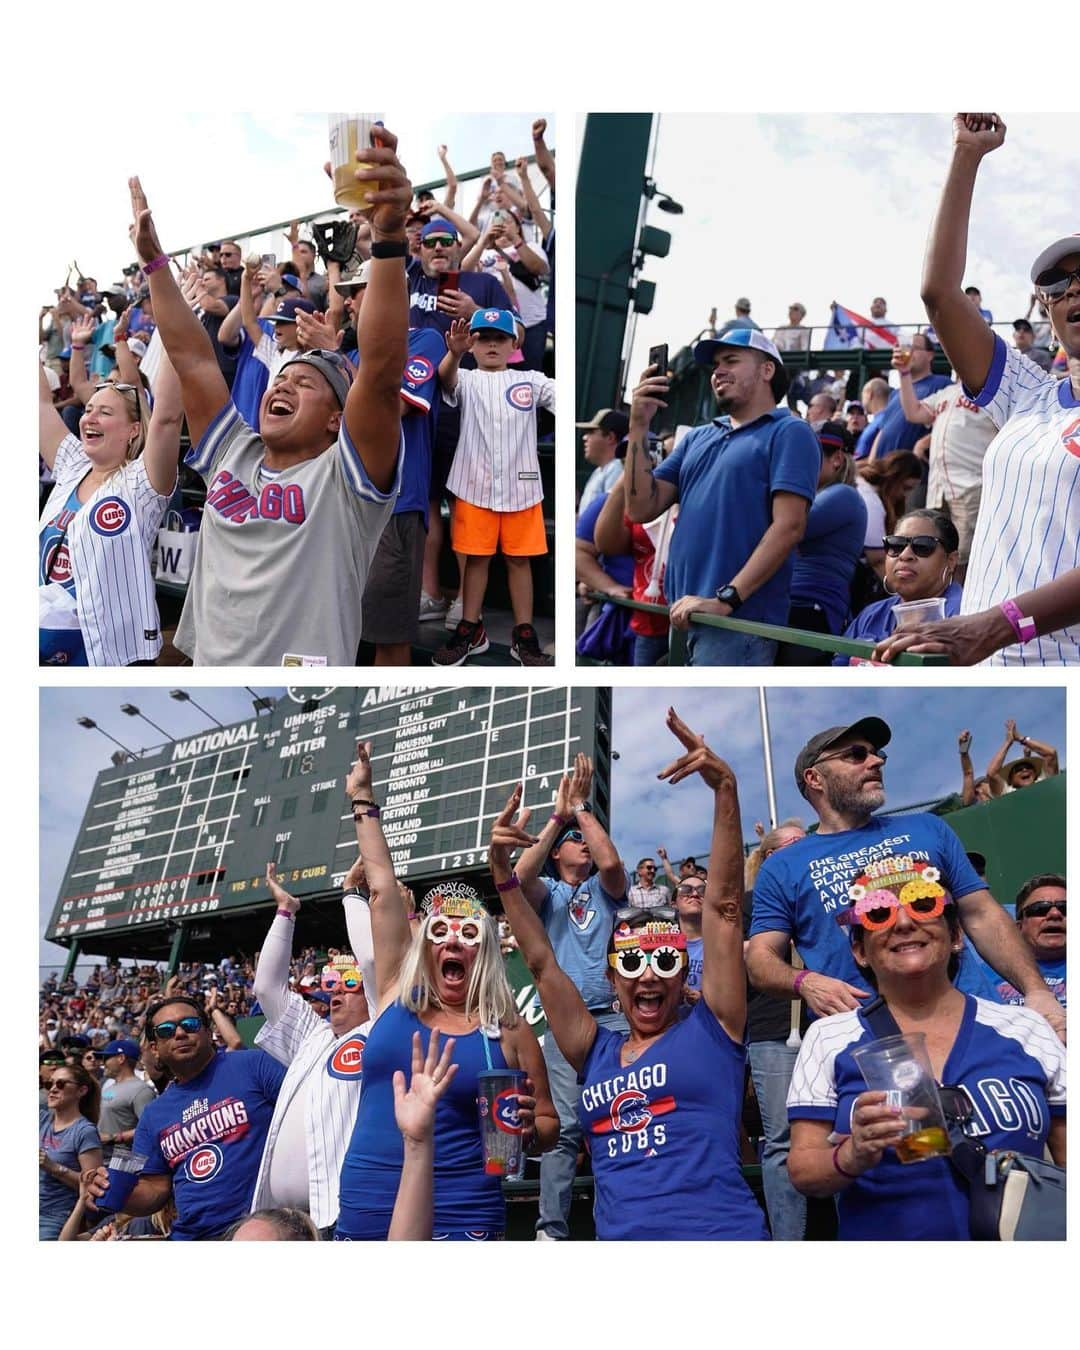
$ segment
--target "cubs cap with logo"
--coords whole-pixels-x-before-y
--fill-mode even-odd
[[[265,316],[271,323],[295,323],[297,311],[312,314],[316,311],[313,303],[301,297],[286,297],[279,301],[274,314]]]
[[[888,744],[891,738],[891,729],[882,719],[870,716],[845,726],[836,726],[823,731],[810,738],[799,753],[795,762],[794,774],[798,790],[805,798],[806,789],[803,777],[805,771],[813,765],[824,751],[849,735],[864,736],[877,751]]]
[[[449,221],[440,217],[434,217],[421,229],[421,240],[435,234],[444,234],[452,237],[455,243],[458,239],[458,231]]]
[[[337,352],[324,349],[314,349],[293,356],[281,365],[279,372],[289,366],[299,363],[309,364],[315,367],[324,377],[330,385],[340,407],[344,407],[354,376],[353,368],[349,360]]]
[[[1039,276],[1057,266],[1063,258],[1071,254],[1080,253],[1080,233],[1062,237],[1041,252],[1032,264],[1030,276],[1031,282],[1037,285]]]
[[[478,309],[473,314],[469,324],[469,332],[475,332],[489,330],[497,331],[516,339],[517,335],[514,316],[509,310],[501,309],[490,309],[484,310]]]
[[[753,348],[777,363],[778,367],[782,367],[783,361],[780,353],[774,342],[763,333],[752,329],[732,329],[721,337],[702,340],[694,346],[694,358],[697,363],[711,367],[717,350],[723,347]]]

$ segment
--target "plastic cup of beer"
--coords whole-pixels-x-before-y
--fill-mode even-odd
[[[909,628],[926,623],[945,619],[945,597],[939,596],[905,602],[899,601],[893,608],[896,629]]]
[[[147,1155],[134,1153],[124,1145],[115,1145],[108,1163],[109,1182],[105,1192],[95,1203],[98,1210],[115,1213],[121,1212],[137,1181],[140,1174],[148,1159]]]
[[[371,145],[371,132],[376,123],[382,121],[382,114],[376,113],[359,114],[331,113],[329,117],[329,141],[335,200],[338,205],[362,210],[369,206],[368,194],[379,189],[378,182],[357,180],[354,173],[357,169],[372,166],[356,158],[358,152]]]
[[[524,1089],[526,1074],[521,1069],[489,1070],[478,1075],[478,1092],[477,1101],[484,1153],[484,1170],[487,1175],[498,1176],[508,1180],[520,1180],[524,1172],[524,1153],[521,1124],[518,1113],[518,1096]]]
[[[853,1057],[869,1089],[886,1093],[886,1105],[901,1110],[906,1132],[894,1147],[901,1163],[908,1164],[948,1155],[951,1151],[947,1128],[923,1033],[908,1032],[874,1041],[853,1051]]]

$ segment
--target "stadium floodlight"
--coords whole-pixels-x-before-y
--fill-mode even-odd
[[[251,687],[245,686],[246,691],[252,696],[253,706],[257,715],[262,712],[271,712],[276,705],[276,699],[271,696],[259,696]]]
[[[163,736],[167,741],[175,738],[168,732],[141,712],[137,706],[129,703],[121,704],[121,711],[127,715],[134,717],[139,717],[146,722]]]
[[[684,213],[684,206],[669,195],[659,190],[654,179],[646,178],[643,187],[643,195],[650,200],[655,200],[659,209],[669,214],[678,215]]]
[[[118,746],[125,754],[128,759],[133,760],[139,758],[136,754],[116,738],[102,728],[91,718],[84,716],[80,716],[75,719],[77,724],[87,729],[94,729]]]
[[[207,710],[201,707],[185,690],[179,689],[174,689],[169,692],[169,696],[173,699],[182,702],[189,702],[219,727],[225,726]]]

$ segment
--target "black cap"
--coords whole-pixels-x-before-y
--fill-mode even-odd
[[[806,743],[797,757],[794,770],[796,785],[801,795],[807,796],[804,780],[804,772],[813,765],[824,751],[849,735],[864,736],[877,751],[888,744],[891,738],[891,728],[881,719],[870,715],[846,726],[838,726],[819,732]]]
[[[577,429],[582,430],[598,429],[606,433],[614,434],[617,440],[622,440],[628,434],[629,422],[628,414],[615,409],[601,409],[596,413],[591,421],[576,424]]]

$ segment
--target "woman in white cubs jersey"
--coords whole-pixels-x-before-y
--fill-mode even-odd
[[[54,407],[43,373],[40,378],[39,451],[56,480],[41,516],[39,528],[39,659],[41,664],[118,666],[153,663],[163,646],[149,556],[176,480],[182,411],[178,381],[166,359],[157,378],[154,411],[149,419],[141,390],[126,384],[99,383],[80,420],[80,438],[70,434]]]
[[[1043,371],[993,333],[962,289],[971,201],[980,160],[1003,144],[1006,128],[997,113],[965,113],[954,117],[952,158],[926,252],[922,288],[927,313],[966,391],[1002,427],[985,454],[980,505],[960,617],[895,633],[877,647],[874,658],[888,660],[901,650],[947,653],[952,664],[1035,665],[1080,665],[1080,234],[1065,236],[1045,247],[1031,266],[1031,280],[1067,361],[1063,380]]]

